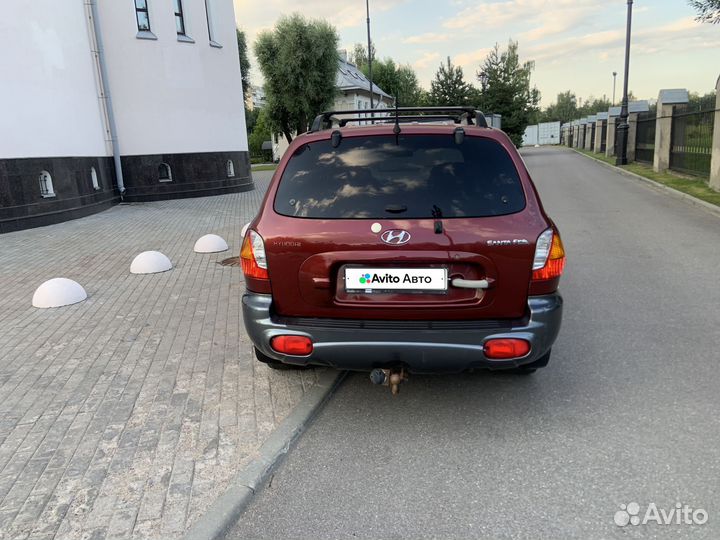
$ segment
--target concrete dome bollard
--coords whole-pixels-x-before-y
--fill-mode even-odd
[[[227,251],[229,248],[227,242],[220,236],[213,234],[207,234],[197,240],[194,246],[194,251],[197,253],[215,253]]]
[[[37,308],[49,308],[60,307],[75,304],[85,300],[87,298],[87,294],[83,287],[76,282],[72,280],[64,278],[55,278],[47,281],[40,285],[36,290],[32,299],[32,305]]]
[[[165,272],[172,269],[172,264],[169,258],[163,254],[157,251],[148,251],[140,253],[131,263],[130,272],[134,274],[148,274]]]

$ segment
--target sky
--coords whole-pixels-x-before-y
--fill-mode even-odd
[[[422,86],[428,89],[440,63],[448,57],[463,68],[466,80],[477,84],[476,73],[487,53],[496,43],[504,47],[510,39],[518,41],[521,60],[536,62],[532,82],[541,91],[543,107],[552,103],[560,92],[570,90],[583,99],[606,96],[613,99],[613,71],[617,72],[616,101],[621,100],[627,6],[626,0],[370,0],[371,33],[379,57],[392,57],[398,63],[412,65]],[[694,20],[695,13],[685,0],[635,0],[634,5],[629,88],[640,99],[656,99],[660,89],[683,88],[702,94],[712,91],[720,73],[720,25],[701,24]],[[271,28],[280,16],[297,12],[308,18],[322,18],[334,25],[340,38],[339,47],[351,50],[355,43],[367,43],[365,1],[361,0],[251,0],[234,0],[237,25],[246,32],[251,52],[257,33]],[[253,84],[263,83],[255,59],[251,55]]]

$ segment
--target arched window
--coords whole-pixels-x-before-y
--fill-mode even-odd
[[[161,182],[168,182],[172,181],[172,174],[170,166],[166,163],[161,163],[158,168],[159,180]]]
[[[55,193],[53,187],[52,178],[49,172],[42,170],[38,177],[41,195],[43,197],[55,197]]]
[[[99,183],[97,172],[95,168],[91,166],[91,178],[93,189],[97,190],[101,190]]]
[[[234,164],[232,160],[228,160],[226,164],[226,167],[227,177],[235,177]]]

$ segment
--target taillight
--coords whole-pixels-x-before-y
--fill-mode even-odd
[[[274,336],[270,342],[272,349],[283,354],[301,356],[308,356],[313,350],[313,344],[311,339],[304,336],[290,335]]]
[[[246,278],[251,278],[269,280],[267,262],[264,244],[262,237],[253,230],[249,230],[245,236],[241,251],[241,262],[242,270]]]
[[[558,278],[562,275],[566,260],[562,241],[558,233],[552,229],[548,229],[539,236],[536,244],[536,248],[533,265],[532,281],[546,281]]]
[[[525,356],[531,351],[531,345],[527,340],[515,338],[500,338],[487,340],[484,345],[484,353],[487,358],[492,359],[507,359],[520,358]]]

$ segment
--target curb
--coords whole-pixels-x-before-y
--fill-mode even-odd
[[[636,174],[605,162],[601,160],[578,151],[573,148],[569,148],[575,153],[598,163],[619,173],[624,176],[642,181],[654,188],[658,189],[692,204],[700,207],[720,217],[720,208],[716,205],[712,204],[685,193],[643,176]]]
[[[346,372],[329,369],[319,375],[319,382],[307,391],[298,404],[273,432],[257,452],[257,457],[252,461],[232,479],[227,490],[217,498],[202,516],[184,535],[184,540],[220,540],[236,522],[257,492],[284,458],[302,433],[345,378]]]

